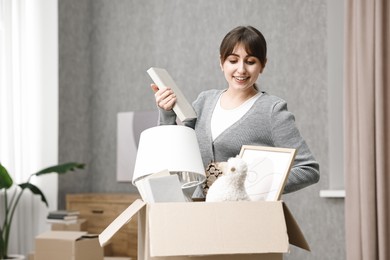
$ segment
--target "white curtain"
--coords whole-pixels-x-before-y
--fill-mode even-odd
[[[57,0],[0,0],[0,161],[9,171],[15,183],[25,182],[31,174],[45,167],[58,163],[58,19]],[[11,242],[9,253],[26,254],[33,250],[35,235],[50,228],[45,222],[47,211],[57,208],[57,202],[58,184],[56,175],[35,178],[33,182],[42,189],[50,206],[47,209],[37,196],[33,196],[29,191],[25,192],[23,200],[18,207],[18,211],[11,230]]]

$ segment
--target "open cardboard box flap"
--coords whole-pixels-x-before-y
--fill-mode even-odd
[[[300,229],[286,205],[280,201],[275,202],[232,202],[210,203],[203,202],[185,203],[156,203],[147,205],[146,235],[149,239],[150,254],[152,257],[194,255],[217,255],[242,254],[285,253],[289,251],[289,244],[293,244],[306,250],[310,250],[308,245]],[[113,235],[147,204],[138,199],[132,204],[100,234],[99,241],[102,246],[106,244]]]
[[[99,236],[99,242],[102,247],[108,244],[110,240],[119,230],[122,227],[130,221],[146,204],[146,203],[139,199],[137,199],[112,222]]]

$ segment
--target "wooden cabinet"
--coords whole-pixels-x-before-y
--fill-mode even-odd
[[[118,216],[133,202],[137,199],[141,197],[137,194],[89,193],[83,194],[66,194],[66,206],[67,210],[76,210],[80,212],[80,218],[84,218],[87,219],[88,233],[99,234]],[[112,256],[127,256],[137,260],[137,219],[135,216],[130,222],[120,229],[120,231],[112,238],[111,251]]]

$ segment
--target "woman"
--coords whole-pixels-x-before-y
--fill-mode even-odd
[[[240,26],[229,32],[224,38],[220,46],[220,65],[228,85],[227,89],[221,90],[210,90],[202,92],[193,103],[198,118],[185,124],[195,129],[205,167],[211,162],[224,162],[240,153],[242,145],[252,145],[291,148],[298,150],[283,193],[295,191],[319,181],[319,165],[313,156],[295,124],[294,115],[287,110],[287,103],[283,100],[260,90],[256,84],[257,79],[264,70],[267,60],[266,54],[267,50],[265,38],[258,30],[250,26]],[[160,109],[160,124],[176,124],[176,116],[172,109],[176,101],[175,93],[169,88],[159,90],[157,86],[152,84],[152,88],[155,93],[156,103]]]

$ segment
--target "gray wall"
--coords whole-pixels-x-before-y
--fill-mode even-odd
[[[328,188],[328,159],[327,60],[327,0],[256,0],[201,0],[195,1],[173,0],[156,1],[150,0],[68,0],[59,2],[60,104],[60,145],[59,155],[60,161],[76,160],[87,163],[87,169],[78,175],[71,174],[60,177],[60,189],[59,206],[64,207],[64,194],[79,192],[137,192],[131,184],[116,182],[116,116],[118,112],[156,109],[150,86],[151,81],[145,71],[151,66],[164,67],[171,73],[190,101],[194,100],[200,91],[212,88],[225,88],[226,84],[219,68],[218,49],[221,39],[229,30],[238,25],[253,25],[264,33],[269,47],[267,67],[259,83],[262,89],[286,99],[290,110],[295,114],[297,124],[321,166],[321,183],[283,197],[296,218],[312,248],[311,253],[292,247],[287,259],[344,259],[344,201],[319,198],[319,190]]]

